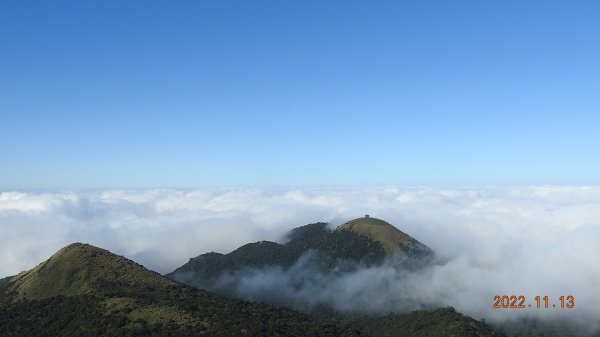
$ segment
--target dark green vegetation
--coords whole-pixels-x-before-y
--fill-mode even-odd
[[[403,316],[395,315],[380,317],[355,316],[341,320],[336,320],[306,315],[284,308],[232,299],[182,285],[151,271],[123,257],[115,255],[105,250],[84,244],[72,244],[60,250],[48,260],[31,270],[0,282],[0,336],[254,336],[487,336],[502,336],[483,324],[450,310],[420,311]]]
[[[336,313],[325,307],[311,315],[276,306],[249,302],[211,293],[184,285],[151,271],[125,258],[86,244],[72,244],[60,250],[49,259],[31,270],[10,278],[0,279],[0,336],[252,336],[426,336],[430,337],[455,336],[475,337],[494,336],[532,337],[537,336],[572,336],[565,330],[553,330],[559,334],[544,334],[549,329],[531,323],[520,327],[500,326],[506,335],[480,321],[476,321],[449,308],[381,316]],[[430,257],[432,252],[412,238],[399,236],[395,230],[386,227],[371,229],[362,227],[361,223],[350,222],[350,226],[331,231],[321,222],[292,230],[285,245],[265,241],[246,245],[229,254],[208,253],[191,260],[184,268],[198,268],[213,278],[229,268],[243,268],[269,265],[290,266],[307,251],[313,251],[322,256],[320,268],[339,267],[340,260],[362,265],[380,264],[391,255],[409,259],[420,256]],[[398,249],[390,250],[390,243],[398,242]]]
[[[289,233],[285,244],[265,241],[247,244],[228,254],[209,253],[190,259],[190,261],[167,276],[196,287],[213,291],[232,296],[244,297],[235,292],[236,283],[230,279],[244,277],[248,271],[275,266],[284,270],[293,266],[299,258],[308,252],[312,252],[317,258],[311,259],[310,272],[346,272],[362,266],[378,265],[386,261],[400,262],[399,268],[418,268],[432,261],[434,253],[427,247],[383,220],[367,217],[350,221],[333,230],[329,230],[326,223],[317,223],[295,228]],[[269,303],[284,305],[327,319],[336,319],[350,325],[353,329],[372,336],[455,336],[486,335],[483,331],[489,331],[489,326],[449,309],[437,309],[433,311],[417,311],[403,315],[393,315],[381,317],[370,317],[359,313],[351,314],[343,314],[326,305],[318,305],[311,309],[290,301],[279,301],[273,297],[256,298]],[[580,327],[566,322],[544,322],[534,319],[508,322],[497,326],[497,330],[514,337],[536,337],[540,336],[587,337]],[[222,275],[227,276],[227,282],[217,282]]]
[[[327,228],[327,223],[315,223],[293,229],[288,236],[288,241],[284,244],[266,241],[247,244],[228,254],[206,253],[194,258],[166,276],[198,288],[214,290],[214,282],[225,272],[234,272],[246,269],[270,266],[291,267],[303,254],[314,251],[318,258],[313,260],[318,270],[326,271],[335,268],[348,271],[359,265],[365,266],[382,264],[386,258],[393,257],[405,263],[404,267],[412,266],[416,261],[420,264],[428,262],[434,255],[429,248],[382,220],[371,218],[360,218],[349,222],[332,231]]]
[[[226,298],[176,283],[129,260],[93,246],[81,244],[73,244],[62,249],[48,260],[30,271],[20,274],[1,286],[0,311],[0,336],[223,336],[322,336],[361,335],[349,328],[329,321],[318,319],[286,309]]]
[[[419,337],[442,336],[504,336],[503,334],[494,331],[484,323],[472,319],[457,312],[452,308],[441,308],[436,310],[426,311],[422,310],[403,315],[394,314],[382,317],[371,317],[367,319],[359,317],[350,321],[355,328],[360,329],[367,335],[371,336],[386,337]]]
[[[495,325],[495,328],[509,336],[516,337],[593,337],[600,337],[600,331],[590,335],[589,328],[569,320],[561,319],[546,320],[544,321],[533,318],[525,318],[514,321],[509,321]]]

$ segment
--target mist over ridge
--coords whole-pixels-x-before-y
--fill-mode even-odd
[[[525,315],[570,317],[575,319],[595,321],[599,313],[595,305],[600,299],[600,272],[597,267],[597,257],[600,253],[600,187],[538,187],[446,189],[429,187],[392,188],[277,190],[262,189],[170,190],[127,190],[64,192],[4,192],[0,194],[0,224],[4,234],[0,241],[1,276],[12,275],[34,266],[58,248],[75,241],[89,242],[126,256],[150,268],[164,273],[185,262],[188,258],[210,251],[226,253],[245,243],[263,240],[281,241],[284,234],[293,227],[320,221],[337,224],[368,213],[389,222],[451,260],[446,264],[399,283],[397,275],[383,269],[366,270],[361,276],[372,280],[374,275],[389,275],[385,282],[400,290],[409,285],[423,300],[440,305],[450,305],[476,318],[484,315],[493,320]],[[577,305],[572,311],[531,310],[526,313],[491,310],[493,295],[557,296],[570,294],[576,297]]]

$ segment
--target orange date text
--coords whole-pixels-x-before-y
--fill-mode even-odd
[[[575,305],[575,298],[571,295],[557,297],[559,298],[555,301],[548,296],[536,296],[528,301],[526,297],[522,295],[496,295],[493,299],[493,303],[492,307],[495,309],[518,309],[535,308],[542,309],[551,308],[572,309]]]

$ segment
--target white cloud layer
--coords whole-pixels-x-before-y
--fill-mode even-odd
[[[293,227],[326,220],[335,224],[367,214],[386,220],[451,260],[448,264],[434,268],[408,279],[385,269],[365,270],[353,276],[357,279],[376,280],[399,292],[409,285],[413,295],[439,305],[450,305],[476,318],[485,317],[492,319],[528,315],[559,316],[585,320],[600,317],[600,223],[600,187],[539,187],[454,189],[385,187],[362,189],[312,189],[290,190],[254,189],[174,190],[124,190],[38,193],[0,192],[0,276],[8,276],[33,267],[63,246],[76,241],[90,243],[123,255],[161,273],[169,272],[186,262],[188,258],[210,251],[226,253],[245,243],[261,240],[279,241],[285,233]],[[493,295],[547,295],[557,303],[559,295],[574,295],[577,304],[573,310],[559,309],[491,310]],[[336,280],[354,288],[358,281]]]

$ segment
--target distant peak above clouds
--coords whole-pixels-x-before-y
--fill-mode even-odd
[[[452,259],[445,267],[432,270],[432,276],[419,281],[414,292],[425,291],[432,296],[449,293],[448,285],[459,284],[465,288],[450,289],[457,295],[453,306],[464,312],[476,314],[488,310],[490,292],[513,290],[528,293],[559,293],[567,291],[588,301],[579,302],[576,309],[596,318],[600,313],[591,303],[600,302],[599,275],[596,259],[600,254],[600,186],[543,186],[459,188],[386,186],[369,188],[275,189],[259,188],[179,190],[131,190],[16,192],[0,192],[0,277],[10,276],[32,268],[62,247],[72,242],[87,242],[125,256],[161,273],[170,271],[202,252],[228,253],[248,242],[264,240],[282,243],[290,230],[302,224],[328,222],[335,226],[368,214],[392,224],[441,255]],[[494,316],[511,316],[508,311]],[[435,283],[438,278],[448,282]],[[482,299],[477,302],[465,298]]]
[[[422,253],[430,254],[431,250],[426,246],[386,221],[365,215],[365,217],[358,218],[347,222],[337,227],[336,230],[347,230],[369,238],[381,244],[387,254],[417,255]]]

